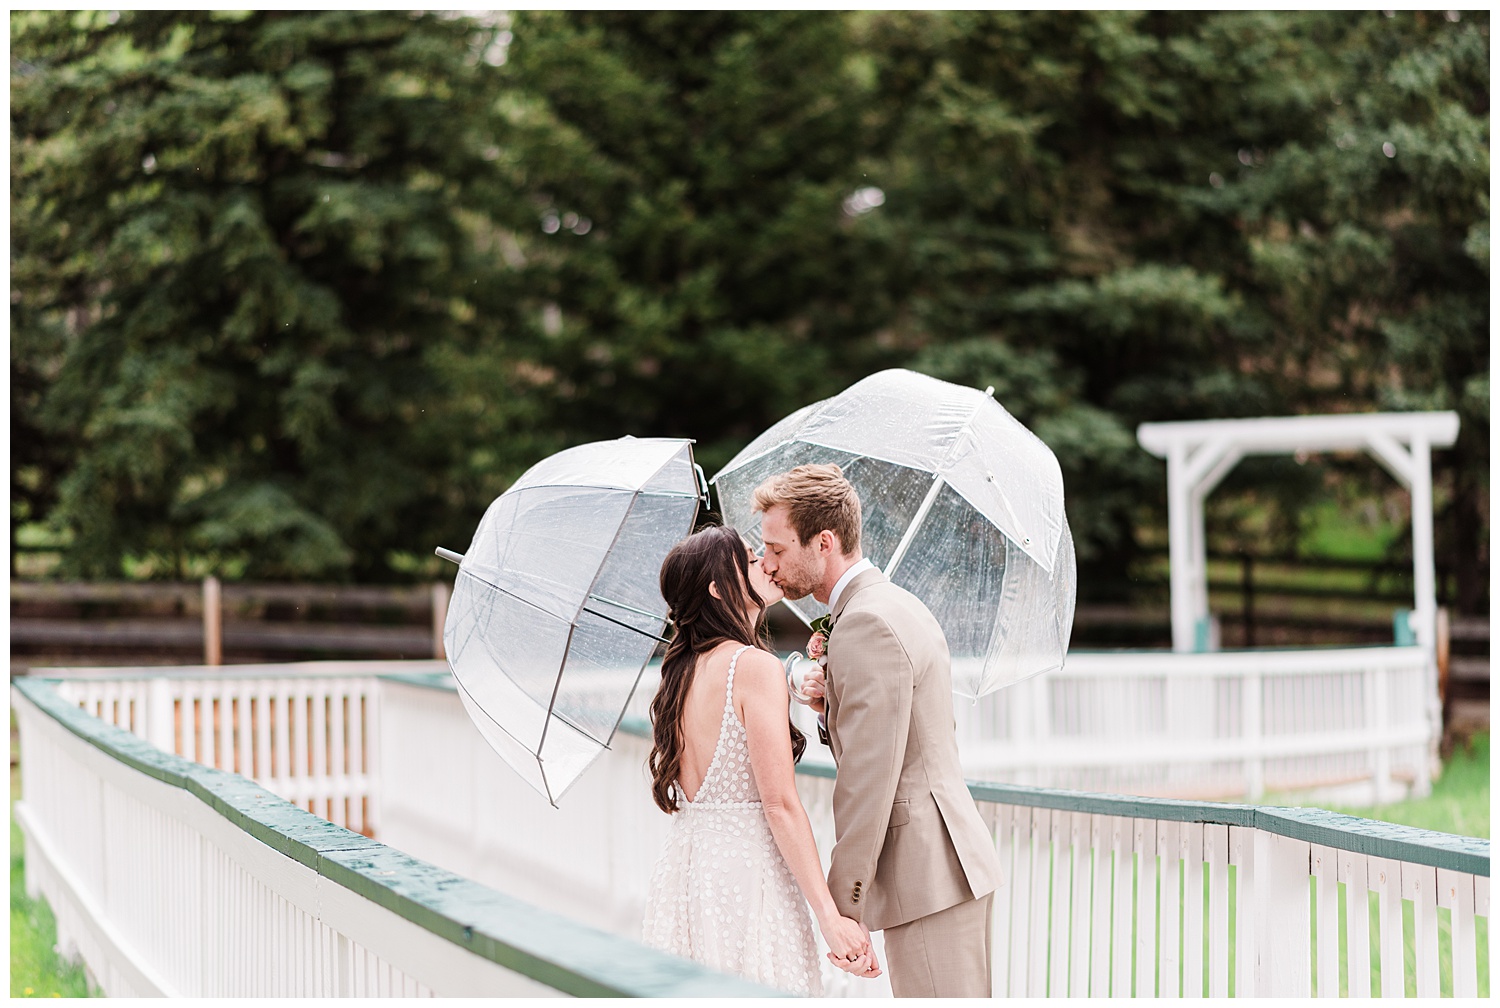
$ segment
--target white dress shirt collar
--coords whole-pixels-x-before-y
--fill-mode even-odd
[[[867,558],[863,558],[850,567],[837,581],[830,594],[829,606],[830,612],[834,609],[843,590],[854,578],[864,571],[876,569],[874,564]]]

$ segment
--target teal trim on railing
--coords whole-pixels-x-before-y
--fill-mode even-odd
[[[1392,616],[1394,641],[1396,646],[1410,646],[1416,644],[1416,635],[1413,623],[1414,612],[1409,609],[1395,609]]]
[[[57,695],[56,680],[27,677],[11,681],[18,693],[73,734],[135,770],[190,792],[246,832],[333,882],[367,898],[419,926],[505,968],[563,992],[580,997],[781,997],[784,993],[752,984],[550,913],[319,818],[238,775],[198,764],[161,750],[126,731],[96,718]]]
[[[456,693],[457,689],[454,681],[451,672],[435,672],[433,673],[392,673],[380,675],[376,678],[420,687]]]
[[[1073,791],[969,780],[968,788],[976,800],[1004,804],[1156,820],[1218,824],[1249,827],[1342,850],[1485,876],[1490,875],[1490,844],[1488,839],[1464,837],[1360,818],[1320,809],[1189,801]],[[803,762],[796,767],[799,774],[832,779],[836,770],[828,764]],[[647,739],[651,738],[650,724],[640,717],[626,717],[620,730]]]

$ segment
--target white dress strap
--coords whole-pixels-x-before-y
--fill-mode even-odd
[[[734,676],[738,659],[743,652],[752,648],[748,645],[740,647],[731,658],[726,681],[725,715],[732,718],[733,705],[732,701]]]

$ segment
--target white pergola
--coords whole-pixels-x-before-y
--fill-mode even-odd
[[[1358,450],[1370,452],[1411,494],[1414,578],[1414,628],[1417,642],[1431,652],[1434,647],[1436,614],[1431,461],[1430,449],[1453,444],[1460,424],[1455,412],[1408,412],[1144,423],[1136,431],[1142,447],[1168,462],[1171,625],[1174,652],[1197,650],[1197,627],[1209,616],[1203,505],[1207,495],[1245,455]]]

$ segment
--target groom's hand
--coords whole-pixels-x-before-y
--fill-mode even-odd
[[[809,697],[807,704],[816,714],[823,715],[826,711],[826,684],[825,673],[822,668],[817,668],[804,679],[801,688],[803,694]]]

